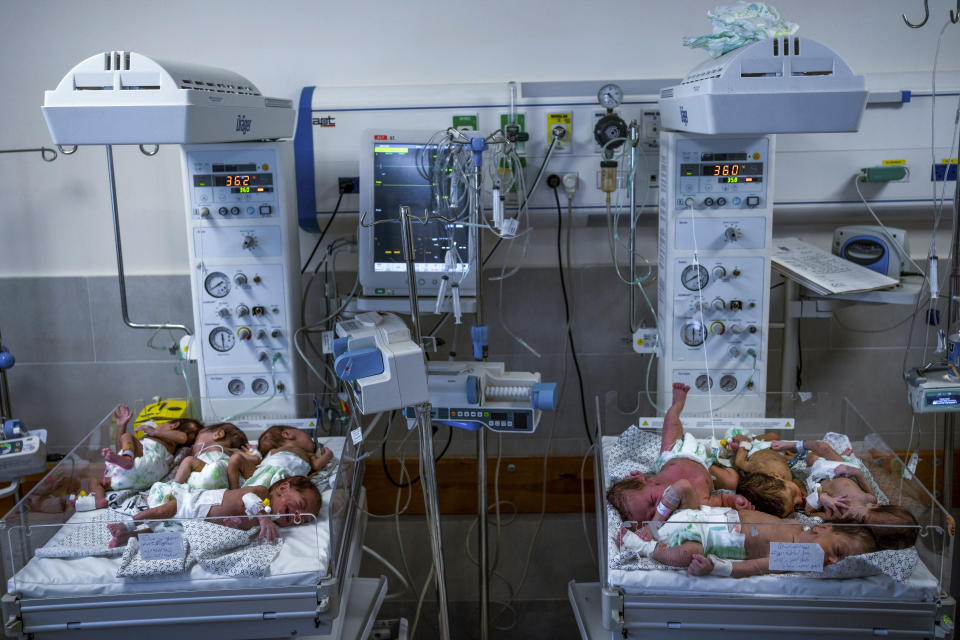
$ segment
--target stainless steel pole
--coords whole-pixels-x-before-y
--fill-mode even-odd
[[[431,404],[427,402],[416,406],[419,434],[419,447],[421,488],[424,496],[425,512],[430,539],[435,570],[438,602],[439,636],[442,640],[450,640],[450,634],[444,563],[438,501],[432,433]],[[412,224],[409,206],[401,206],[400,211],[402,240],[407,267],[414,342],[423,348],[418,302],[414,247],[412,241]]]
[[[119,219],[112,149],[112,145],[106,145],[107,166],[110,198],[113,217],[113,224],[117,262],[122,318],[127,326],[134,329],[166,329],[183,331],[186,335],[193,335],[191,329],[185,325],[166,323],[157,324],[151,323],[133,323],[129,317],[125,283],[125,278],[122,249],[120,236]]]

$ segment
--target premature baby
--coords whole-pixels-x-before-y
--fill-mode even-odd
[[[697,510],[678,510],[656,531],[654,540],[646,541],[626,529],[619,530],[618,541],[622,547],[650,557],[665,565],[687,568],[688,574],[698,576],[715,575],[739,578],[769,573],[769,548],[771,542],[804,543],[816,543],[824,550],[824,565],[833,564],[849,556],[872,552],[879,548],[868,528],[821,525],[805,530],[795,521],[781,519],[775,516],[754,510],[737,510],[724,507],[701,507]]]
[[[112,537],[109,546],[114,547],[121,546],[139,532],[149,532],[148,528],[138,530],[136,525],[144,521],[173,518],[180,519],[208,519],[217,523],[236,528],[247,529],[260,524],[260,538],[270,542],[279,536],[279,527],[295,526],[315,519],[321,507],[321,494],[312,482],[304,476],[295,476],[277,483],[268,489],[261,486],[254,486],[237,489],[223,489],[192,492],[185,487],[172,485],[169,495],[158,497],[163,502],[157,503],[157,496],[148,497],[149,508],[136,514],[131,522],[112,523],[107,525]]]
[[[242,484],[243,487],[258,485],[268,487],[285,478],[297,475],[305,475],[322,469],[333,457],[333,452],[322,446],[319,456],[315,451],[316,446],[312,438],[304,431],[286,425],[275,425],[266,430],[258,439],[258,451],[262,458],[255,455],[238,452],[231,456],[228,468],[229,484],[231,488],[241,487],[240,477],[247,478]]]

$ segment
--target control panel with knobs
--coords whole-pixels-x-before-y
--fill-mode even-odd
[[[705,136],[666,131],[661,133],[658,302],[658,321],[661,356],[658,360],[658,392],[668,398],[672,382],[685,382],[693,387],[687,401],[688,410],[697,413],[722,404],[726,416],[766,411],[765,397],[769,303],[774,136]],[[712,404],[706,394],[722,396]],[[732,393],[729,403],[721,397]]]
[[[299,255],[292,148],[289,142],[183,145],[181,154],[190,252],[194,269],[191,280],[196,336],[187,352],[198,364],[203,420],[241,413],[266,397],[271,397],[271,409],[281,410],[284,402],[294,407],[294,396],[301,387],[301,372],[290,340],[300,315]]]

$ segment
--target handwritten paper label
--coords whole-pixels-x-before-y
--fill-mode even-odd
[[[359,445],[362,440],[362,431],[359,427],[351,430],[351,439],[355,445]]]
[[[321,349],[323,354],[333,354],[333,349],[334,331],[325,331],[321,333],[321,338],[322,344]]]
[[[823,549],[817,543],[790,543],[770,542],[769,565],[769,570],[780,571],[818,572],[823,571],[824,557]]]
[[[167,560],[183,558],[185,554],[182,534],[174,532],[165,532],[161,533],[142,533],[138,535],[141,557],[145,560]]]

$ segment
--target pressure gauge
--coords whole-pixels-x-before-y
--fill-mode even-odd
[[[734,375],[727,374],[722,376],[719,383],[721,389],[725,392],[730,392],[736,389],[738,385],[738,381]]]
[[[701,391],[706,391],[713,387],[713,379],[706,374],[701,374],[696,378],[695,383],[697,389]]]
[[[265,379],[261,378],[257,378],[251,383],[251,388],[254,393],[258,395],[262,395],[266,394],[269,390],[270,385]]]
[[[235,345],[236,339],[231,330],[225,327],[216,327],[209,335],[209,343],[216,351],[223,352],[229,351]]]
[[[684,268],[681,274],[681,281],[684,287],[692,291],[697,291],[706,286],[709,280],[709,274],[706,268],[699,264],[691,264]]]
[[[223,272],[212,272],[205,278],[204,285],[207,293],[216,298],[221,298],[227,295],[231,289],[230,279]]]
[[[621,104],[623,100],[623,91],[618,85],[610,83],[601,87],[598,92],[598,102],[604,107],[612,110]]]
[[[244,382],[240,379],[234,378],[228,384],[228,390],[232,395],[239,396],[244,392],[245,386]]]
[[[706,335],[706,331],[703,325],[699,321],[691,320],[683,324],[681,328],[681,339],[688,347],[697,347],[704,343]]]

